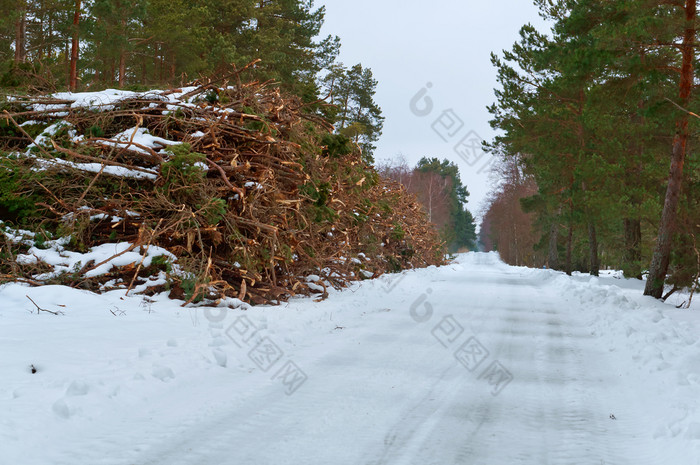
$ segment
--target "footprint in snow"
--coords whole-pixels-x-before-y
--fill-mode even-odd
[[[211,351],[213,355],[217,364],[222,367],[225,368],[227,365],[227,355],[223,350],[217,349],[215,349]]]
[[[151,355],[151,351],[149,349],[145,348],[139,348],[138,353],[139,358],[143,358],[147,357]]]
[[[172,369],[168,367],[162,366],[157,366],[157,365],[153,367],[152,374],[154,377],[164,382],[170,379],[174,379],[175,375]]]
[[[89,390],[89,386],[85,381],[74,380],[68,387],[66,391],[66,396],[83,396],[88,394]]]
[[[69,419],[72,414],[71,410],[64,400],[60,399],[53,404],[52,409],[55,414],[59,417],[65,419]]]
[[[214,337],[209,344],[210,347],[218,347],[223,346],[227,344],[227,340],[223,337],[219,336],[218,337]]]

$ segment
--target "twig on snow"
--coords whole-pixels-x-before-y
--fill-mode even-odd
[[[32,298],[27,295],[25,296],[34,304],[38,311],[37,315],[38,314],[42,311],[47,312],[52,314],[57,315],[63,314],[63,312],[57,311],[53,311],[41,308],[41,306],[40,308]]]

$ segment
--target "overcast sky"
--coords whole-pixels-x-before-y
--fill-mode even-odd
[[[459,164],[462,180],[471,194],[468,209],[477,215],[490,188],[487,163],[489,157],[474,149],[477,137],[489,140],[494,134],[488,123],[490,116],[485,107],[494,101],[493,90],[496,85],[496,74],[490,62],[490,52],[509,48],[517,40],[520,27],[528,21],[544,30],[545,26],[537,14],[537,10],[530,0],[502,0],[498,2],[470,0],[316,0],[316,6],[326,4],[326,20],[322,35],[332,34],[340,36],[342,43],[340,60],[348,66],[359,63],[372,69],[379,83],[376,98],[386,118],[384,130],[374,156],[378,161],[403,154],[412,166],[423,156],[446,158]],[[413,107],[410,102],[422,89],[427,92],[423,98],[416,98]]]

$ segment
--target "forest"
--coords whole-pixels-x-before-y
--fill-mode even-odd
[[[626,277],[647,278],[645,294],[664,299],[680,288],[696,286],[700,272],[700,254],[697,243],[700,230],[700,197],[697,149],[698,114],[697,75],[698,22],[696,1],[606,0],[537,0],[540,15],[552,26],[550,31],[539,31],[530,24],[521,27],[519,40],[509,49],[491,56],[499,77],[495,103],[490,108],[492,126],[500,133],[484,147],[500,159],[500,183],[485,211],[481,237],[486,246],[496,248],[508,263],[598,274],[602,268],[623,269]]]

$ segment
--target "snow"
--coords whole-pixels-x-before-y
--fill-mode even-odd
[[[51,137],[57,134],[60,130],[64,129],[68,129],[73,128],[71,124],[65,121],[60,121],[48,126],[34,139],[36,144],[33,143],[29,145],[27,149],[27,153],[30,153],[30,149],[38,145],[46,147],[51,149]],[[72,137],[75,135],[75,131],[73,131]]]
[[[324,292],[324,290],[325,290],[323,286],[313,283],[307,283],[308,288],[314,291],[320,292]]]
[[[143,267],[149,267],[156,256],[165,256],[174,261],[175,256],[161,247],[151,246],[142,254],[137,248],[127,251],[133,245],[127,242],[115,243],[107,243],[91,248],[89,252],[83,253],[69,251],[64,248],[66,239],[47,242],[48,248],[31,247],[26,254],[19,254],[16,259],[18,263],[27,264],[43,262],[54,267],[54,271],[34,276],[38,280],[44,280],[65,273],[69,273],[80,269],[89,263],[99,264],[101,265],[85,273],[85,277],[89,278],[99,276],[107,273],[114,267],[120,267],[143,262]]]
[[[196,105],[193,101],[200,97],[196,96],[183,100],[184,95],[196,89],[195,87],[186,87],[175,91],[158,91],[136,92],[112,89],[96,92],[82,92],[78,93],[64,92],[48,95],[47,99],[55,99],[63,102],[49,104],[41,103],[28,105],[32,110],[38,112],[51,111],[57,116],[68,113],[58,111],[71,109],[102,110],[114,109],[119,102],[129,99],[158,99],[168,103],[166,114],[183,106],[192,107]],[[102,171],[107,175],[137,179],[156,180],[158,175],[158,167],[151,170],[134,170],[117,166],[104,166],[98,163],[79,163],[58,159],[45,160],[36,157],[34,152],[42,148],[52,149],[51,140],[61,129],[67,129],[67,134],[76,143],[85,140],[85,135],[79,135],[69,122],[60,121],[45,128],[26,149],[25,155],[37,159],[37,170],[43,170],[50,166],[59,165],[94,173]],[[134,127],[116,135],[110,140],[99,140],[95,143],[111,147],[122,147],[137,152],[148,154],[146,147],[158,152],[169,146],[180,144],[178,142],[151,135],[146,128]],[[203,163],[198,165],[207,172],[210,168]],[[192,137],[203,137],[205,134],[198,131]],[[37,122],[28,120],[24,125]],[[256,184],[258,189],[263,187]]]
[[[78,93],[64,92],[53,94],[52,97],[56,99],[72,101],[70,107],[74,109],[79,108],[95,108],[112,109],[114,103],[118,102],[125,99],[137,98],[141,95],[135,92],[112,89],[96,92],[82,92]],[[35,105],[35,111],[47,110],[64,107],[62,105]]]
[[[700,306],[685,311],[641,295],[643,283],[609,273],[598,278],[507,266],[494,254],[464,254],[449,266],[404,272],[358,283],[343,292],[328,288],[329,298],[320,302],[298,297],[278,307],[250,307],[236,299],[223,300],[218,308],[181,306],[162,295],[147,298],[114,290],[100,295],[60,286],[30,287],[14,283],[0,286],[0,454],[0,463],[43,464],[336,464],[639,464],[698,464],[700,446]],[[97,261],[127,246],[111,244],[108,250],[92,250]],[[63,314],[38,312],[28,296],[42,308]],[[70,256],[53,258],[69,267]],[[309,282],[322,280],[319,275],[306,277]]]
[[[0,230],[2,230],[7,239],[14,243],[19,244],[28,245],[30,246],[34,244],[34,239],[37,234],[29,230],[15,229],[10,227],[2,221],[0,221]]]
[[[159,137],[151,135],[147,128],[141,128],[135,127],[122,132],[114,136],[112,141],[107,140],[99,141],[100,144],[108,146],[122,146],[130,150],[142,153],[148,154],[148,151],[133,144],[138,144],[158,151],[170,145],[176,145],[181,142],[172,141]]]
[[[363,269],[358,271],[366,278],[370,278],[375,275],[371,272],[367,270],[363,270]]]
[[[124,177],[138,179],[156,180],[158,176],[157,168],[154,168],[153,171],[139,171],[123,167],[107,165],[103,165],[99,163],[78,163],[56,158],[50,159],[46,159],[36,158],[37,167],[33,169],[42,170],[49,166],[54,165],[64,166],[88,172],[97,173],[101,171],[105,174],[117,177]]]
[[[43,111],[60,110],[66,108],[79,109],[101,109],[106,110],[113,109],[117,103],[127,99],[148,98],[160,98],[167,102],[176,102],[184,95],[195,89],[195,87],[184,87],[177,92],[161,91],[155,91],[137,92],[114,89],[108,89],[96,92],[81,92],[77,93],[65,92],[61,92],[50,95],[49,98],[68,101],[68,104],[32,104],[33,111]]]
[[[257,190],[265,189],[263,185],[253,181],[248,181],[250,182],[246,182],[244,186],[246,188],[254,188]]]

